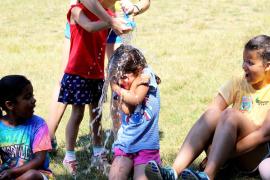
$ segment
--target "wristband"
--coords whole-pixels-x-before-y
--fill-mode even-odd
[[[137,9],[137,12],[133,14],[135,14],[135,15],[139,14],[141,10],[138,5],[134,4],[133,6]]]

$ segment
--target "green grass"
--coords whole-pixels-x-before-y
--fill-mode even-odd
[[[136,18],[137,29],[134,33],[134,39],[133,44],[141,49],[145,54],[148,62],[162,79],[160,87],[161,93],[160,129],[164,135],[161,141],[161,154],[164,164],[168,165],[172,164],[179,147],[188,131],[192,125],[204,110],[215,94],[220,85],[232,76],[242,73],[241,65],[243,46],[248,39],[259,34],[269,34],[270,30],[269,10],[270,6],[268,0],[255,1],[251,0],[242,1],[232,0],[214,0],[208,1],[196,0],[186,1],[182,0],[174,1],[155,0],[148,11]],[[63,31],[65,26],[66,14],[69,2],[58,0],[46,0],[40,1],[28,0],[1,1],[0,10],[1,14],[0,27],[0,76],[11,74],[24,74],[32,81],[37,101],[36,113],[46,119],[48,115],[49,107],[54,86],[59,77],[63,43]],[[60,143],[60,151],[58,156],[52,160],[51,166],[56,175],[57,179],[69,179],[61,164],[64,150],[64,130],[70,111],[69,109],[63,118],[56,135]],[[86,169],[89,165],[87,152],[83,150],[84,145],[88,144],[87,138],[83,138],[83,144],[79,144],[78,153],[81,163],[80,170]],[[79,138],[86,137],[88,130],[88,115],[86,115],[80,130]],[[104,119],[105,129],[112,125],[108,119],[108,103],[105,103],[106,109],[104,113]],[[80,179],[100,179],[97,173],[81,174]],[[236,179],[247,179],[247,177],[232,175]]]

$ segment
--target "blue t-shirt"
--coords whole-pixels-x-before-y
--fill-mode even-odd
[[[160,97],[158,88],[154,73],[149,66],[143,70],[143,74],[150,76],[149,89],[147,94],[144,100],[141,104],[137,105],[135,109],[133,114],[127,115],[121,112],[121,120],[122,124],[118,132],[117,139],[114,144],[114,148],[118,148],[127,153],[133,153],[137,152],[141,150],[159,150],[159,132],[158,123],[160,107]]]
[[[15,126],[9,126],[0,121],[0,155],[2,163],[10,168],[22,166],[23,164],[27,163],[34,158],[34,153],[41,151],[46,151],[51,149],[51,144],[47,125],[43,119],[37,116],[33,115],[33,116],[25,121],[25,123]],[[42,169],[50,171],[49,168],[49,158],[47,153],[46,159],[43,165]]]

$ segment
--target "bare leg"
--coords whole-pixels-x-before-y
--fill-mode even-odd
[[[84,105],[72,105],[72,109],[71,116],[66,127],[66,150],[70,151],[74,151],[76,141],[79,129],[80,124],[83,118],[85,107]]]
[[[127,180],[129,176],[131,170],[133,166],[133,164],[132,160],[126,157],[122,156],[117,156],[114,160],[111,167],[109,174],[109,180]]]
[[[247,135],[257,129],[257,126],[251,121],[244,116],[243,113],[233,109],[226,109],[222,114],[221,119],[218,124],[215,132],[211,148],[209,153],[208,160],[205,170],[210,179],[214,178],[218,170],[229,158],[233,156],[235,146],[238,140],[239,140]]]
[[[58,84],[55,88],[53,96],[53,99],[50,108],[50,113],[48,119],[48,126],[51,139],[52,138],[54,138],[55,134],[56,131],[64,113],[67,106],[67,104],[64,104],[60,102],[57,102],[59,93],[60,87]]]
[[[145,167],[146,165],[144,164],[140,164],[142,165],[138,165],[134,167],[134,174],[133,179],[136,180],[147,180],[147,178],[145,174]]]
[[[63,115],[67,106],[68,105],[58,102],[58,98],[60,89],[60,84],[63,74],[65,68],[67,64],[69,56],[70,40],[66,38],[65,37],[64,44],[63,54],[62,57],[63,57],[62,61],[61,70],[60,69],[61,73],[59,80],[56,84],[54,89],[52,101],[50,107],[49,115],[48,120],[48,126],[51,138],[54,138],[55,134],[56,131]]]
[[[96,104],[91,104],[93,105],[89,105],[90,121],[91,121],[92,129],[93,145],[96,146],[101,146],[102,144],[102,127],[101,123],[102,115],[101,113],[99,117],[99,114],[97,112],[93,112],[93,110],[97,108],[99,106]]]
[[[43,180],[43,177],[39,171],[31,169],[24,173],[20,176],[17,178],[15,179],[20,180],[27,180],[32,179],[39,180]]]
[[[218,108],[213,108],[206,111],[194,125],[190,131],[189,132],[184,142],[181,147],[179,152],[174,162],[173,167],[176,171],[178,175],[179,174],[204,150],[209,143],[208,143],[211,138],[212,140],[213,135],[219,119],[220,117],[221,112]]]

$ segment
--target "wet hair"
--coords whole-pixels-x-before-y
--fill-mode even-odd
[[[270,62],[270,37],[266,35],[259,35],[251,39],[247,42],[245,46],[245,50],[258,50],[258,54],[260,55],[263,60],[264,63]]]
[[[2,117],[2,110],[7,111],[5,104],[6,101],[16,102],[16,98],[20,95],[25,87],[31,83],[27,78],[21,75],[7,75],[0,79],[0,117]]]
[[[147,65],[146,59],[140,50],[130,45],[121,45],[121,46],[117,48],[111,57],[109,61],[109,77],[113,78],[118,79],[124,74],[128,73],[132,73],[136,74],[138,73],[140,69],[144,69]],[[155,75],[158,85],[161,81],[161,79],[156,75]]]
[[[114,59],[115,62],[113,63],[116,63],[118,72],[120,72],[124,74],[127,73],[137,73],[140,68],[144,69],[147,65],[147,63],[145,58],[141,51],[140,51],[132,46],[128,45],[122,45],[118,48],[117,48],[111,58],[112,61]]]
[[[114,78],[119,79],[123,74],[128,73],[133,73],[137,74],[139,70],[144,68],[148,65],[147,64],[146,60],[142,53],[138,49],[133,47],[134,46],[126,45],[121,45],[121,46],[117,48],[111,57],[109,61],[109,73],[111,78]]]

